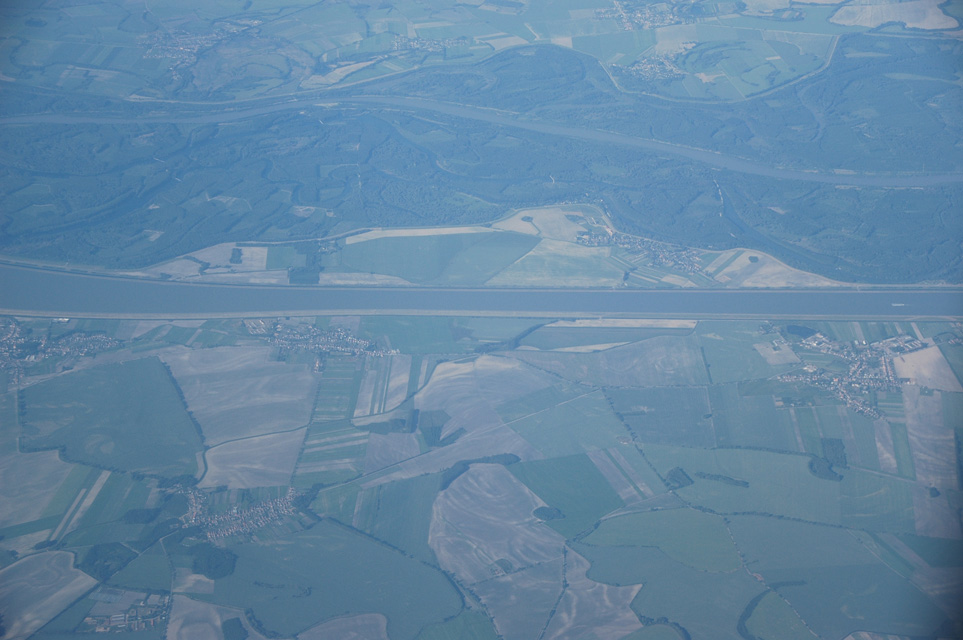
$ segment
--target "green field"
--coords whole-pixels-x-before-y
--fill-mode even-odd
[[[736,445],[788,451],[796,451],[797,447],[790,419],[787,411],[777,409],[771,396],[762,395],[752,396],[741,395],[736,384],[708,386],[708,393],[711,410],[713,428],[717,446],[724,447]]]
[[[775,593],[769,592],[757,603],[745,624],[748,631],[760,640],[812,640],[817,637],[809,630],[791,607]]]
[[[751,571],[765,572],[770,570],[815,567],[841,567],[882,563],[853,533],[841,528],[758,515],[738,515],[728,517],[729,525],[735,543],[742,551],[747,566]]]
[[[420,476],[407,480],[378,485],[364,491],[361,497],[363,507],[359,516],[358,528],[380,539],[422,561],[431,564],[437,564],[434,554],[428,544],[429,527],[432,515],[432,506],[440,488],[441,478],[438,474]]]
[[[710,448],[716,443],[706,387],[655,387],[655,388],[609,389],[605,392],[611,403],[614,411],[618,413],[638,441],[683,446]]]
[[[682,637],[673,629],[667,625],[657,624],[652,624],[627,636],[620,640],[682,640]]]
[[[520,233],[474,233],[406,236],[377,238],[345,245],[341,252],[341,266],[355,271],[396,276],[413,283],[471,286],[481,285],[497,273],[523,256],[539,242],[537,238]]]
[[[892,440],[897,464],[898,473],[901,477],[912,480],[916,478],[912,452],[905,423],[894,421],[890,421],[889,425],[892,436]]]
[[[75,465],[53,495],[44,509],[44,515],[63,514],[73,503],[79,491],[89,489],[100,475],[100,470],[80,465]]]
[[[944,344],[939,347],[941,352],[944,356],[956,376],[958,381],[963,385],[963,345],[955,344]]]
[[[129,589],[135,589],[158,592],[163,592],[171,589],[172,575],[170,563],[161,543],[157,543],[132,561],[110,579],[110,584]]]
[[[740,613],[764,587],[743,571],[716,573],[700,571],[679,563],[652,547],[599,547],[573,542],[572,547],[591,562],[588,578],[608,584],[620,585],[641,584],[641,589],[631,604],[633,612],[654,622],[662,617],[683,627],[692,638],[710,638],[722,640],[743,640],[736,629]]]
[[[798,367],[798,364],[770,365],[752,346],[758,343],[769,343],[775,336],[762,334],[759,330],[758,323],[738,322],[700,321],[696,328],[696,335],[708,368],[712,383],[717,384],[760,378],[767,378]]]
[[[816,633],[823,637],[844,637],[858,630],[865,629],[866,620],[872,620],[875,627],[884,628],[891,633],[912,636],[932,636],[947,617],[930,600],[901,576],[882,564],[863,564],[859,565],[817,566],[770,570],[760,572],[768,582],[787,582],[776,590],[787,600]],[[806,584],[794,584],[801,581]]]
[[[879,456],[876,441],[875,428],[871,419],[857,414],[851,416],[857,458],[855,460],[851,454],[849,462],[851,466],[858,466],[875,471],[879,471]]]
[[[745,555],[747,566],[764,577],[769,584],[784,583],[775,587],[819,636],[843,637],[857,628],[863,620],[875,620],[878,628],[890,629],[895,633],[927,635],[942,621],[943,615],[914,587],[886,565],[855,534],[843,529],[757,516],[736,516],[730,518],[730,527],[735,540]]]
[[[657,547],[669,557],[693,568],[705,571],[720,572],[734,571],[741,567],[739,556],[734,547],[722,518],[690,509],[673,509],[630,514],[604,520],[591,534],[583,539],[586,544],[617,547],[634,546]]]
[[[821,440],[821,436],[813,409],[809,407],[797,407],[790,410],[792,414],[796,419],[796,423],[806,452],[818,457],[823,455]]]
[[[625,438],[628,434],[625,428],[612,411],[601,393],[595,392],[560,404],[550,405],[547,409],[516,420],[510,424],[513,429],[545,455],[551,457],[571,455],[589,450],[609,448],[618,444],[620,438]]]
[[[901,540],[932,567],[963,567],[963,541],[951,539],[919,536],[912,534],[904,534],[899,536]]]
[[[98,541],[90,530],[99,530],[105,528],[121,530],[139,531],[140,527],[136,525],[120,525],[119,521],[130,509],[139,509],[144,507],[150,495],[150,488],[143,482],[134,480],[129,476],[117,473],[111,473],[93,501],[76,525],[76,529],[68,536],[72,545],[85,545],[84,539],[88,545]]]
[[[818,478],[809,471],[807,457],[796,455],[787,455],[763,451],[736,449],[701,450],[657,445],[643,445],[643,451],[663,477],[674,467],[680,467],[695,480],[694,484],[677,490],[678,495],[693,505],[705,507],[721,513],[759,512],[785,516],[811,521],[838,524],[841,517],[838,483]],[[723,476],[748,483],[748,487],[696,477],[697,473]]]
[[[853,469],[845,472],[840,487],[840,501],[842,512],[842,525],[853,528],[880,532],[913,533],[915,529],[915,520],[913,504],[912,484],[892,478]]]
[[[495,407],[499,415],[507,424],[543,411],[549,410],[563,402],[570,400],[583,394],[585,390],[576,386],[567,384],[556,384],[533,392],[501,404]]]
[[[325,519],[313,527],[272,544],[242,543],[231,548],[239,556],[234,573],[216,582],[214,595],[194,594],[196,598],[234,607],[249,608],[252,616],[265,630],[284,635],[293,635],[325,620],[340,616],[371,612],[381,612],[388,618],[388,633],[394,638],[411,640],[427,625],[437,623],[457,614],[462,608],[461,597],[443,573],[344,526]]]
[[[353,413],[364,371],[364,359],[356,356],[331,355],[326,358],[311,419],[318,422],[334,421],[350,417]]]
[[[362,322],[361,336],[409,354],[458,353],[466,350],[466,346],[456,343],[453,335],[451,319],[443,317],[419,316],[365,316]]]
[[[452,619],[426,627],[416,640],[497,640],[498,636],[490,619],[479,611],[465,611]]]
[[[76,372],[28,387],[22,394],[24,404],[23,447],[34,450],[60,448],[64,458],[101,467],[171,476],[197,473],[195,454],[202,449],[200,437],[184,406],[178,390],[163,364],[155,358],[145,358],[118,364],[106,365]]]
[[[624,505],[621,500],[589,458],[584,455],[574,455],[566,457],[518,463],[508,467],[512,474],[522,482],[552,508],[559,510],[562,517],[548,520],[547,524],[566,537],[572,537],[595,524],[602,516]]]
[[[682,626],[694,637],[714,638],[720,640],[738,640],[737,623],[741,610],[764,588],[744,571],[717,573],[699,571],[673,561],[654,549],[638,548],[639,555],[629,554],[624,560],[626,566],[640,572],[638,582],[644,582],[643,587],[632,603],[632,608],[637,614],[656,619],[664,617]]]

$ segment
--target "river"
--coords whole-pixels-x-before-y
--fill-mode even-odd
[[[963,318],[963,292],[957,289],[905,290],[637,290],[461,289],[410,287],[298,287],[221,285],[167,282],[102,276],[10,265],[0,265],[0,313],[15,315],[157,317],[203,317],[305,315],[344,313],[373,314],[383,313],[439,315],[502,314],[544,317],[613,316],[702,318],[711,317],[766,318],[845,318],[858,319]]]

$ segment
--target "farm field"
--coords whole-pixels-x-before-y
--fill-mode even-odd
[[[216,0],[0,2],[0,640],[115,637],[150,640],[963,640],[963,75],[962,0]]]
[[[308,258],[303,242],[265,245],[216,245],[131,274],[186,281],[241,284],[410,285],[457,287],[616,287],[667,288],[690,287],[719,288],[736,287],[783,288],[792,286],[833,287],[842,284],[789,267],[762,252],[735,250],[720,253],[685,247],[663,245],[641,237],[626,236],[621,245],[593,245],[602,233],[612,233],[611,225],[597,207],[573,206],[519,210],[493,224],[415,228],[382,228],[358,233],[324,246],[319,271],[307,281],[298,280]],[[209,340],[213,337],[179,328],[166,338],[176,344],[192,340]],[[227,258],[231,251],[241,251],[240,263],[230,264]],[[667,251],[677,263],[657,256]]]
[[[102,467],[167,475],[194,474],[197,470],[195,455],[200,449],[200,437],[185,408],[172,378],[161,362],[155,358],[145,358],[124,363],[93,368],[29,387],[23,392],[24,414],[21,423],[24,437],[23,446],[29,450],[62,448],[62,458]]]
[[[95,356],[45,356],[44,373],[27,373],[0,398],[0,471],[26,478],[0,502],[0,572],[19,571],[57,559],[57,577],[45,587],[43,615],[26,623],[19,599],[0,604],[3,617],[52,639],[83,631],[84,618],[134,607],[147,627],[136,637],[239,637],[360,635],[384,640],[464,637],[515,640],[595,635],[637,639],[742,638],[746,630],[760,638],[842,637],[859,630],[918,636],[960,628],[954,603],[963,592],[958,454],[954,454],[961,394],[896,378],[871,391],[850,385],[844,395],[826,381],[899,356],[886,345],[932,350],[927,334],[963,337],[953,322],[925,331],[908,323],[748,322],[587,318],[563,321],[485,317],[342,316],[225,321],[85,323],[73,330],[85,341],[104,329],[117,337]],[[115,395],[154,374],[158,384],[129,392],[126,402],[156,403],[166,388],[179,423],[148,422],[157,435],[188,427],[181,467],[117,465],[112,458],[70,457],[72,443],[102,433],[122,452],[141,436],[128,427],[142,414],[122,411]],[[560,238],[573,230],[544,213],[517,220]],[[22,448],[44,433],[59,435],[65,448],[36,452]],[[30,335],[68,336],[57,321],[31,320]],[[172,346],[171,328],[225,337],[210,343],[191,338]]]
[[[687,509],[670,510],[632,514],[607,519],[588,536],[582,539],[586,544],[611,547],[656,547],[671,558],[693,568],[713,572],[726,572],[739,569],[741,563],[729,536],[722,518]]]

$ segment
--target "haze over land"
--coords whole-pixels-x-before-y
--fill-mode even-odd
[[[963,215],[963,55],[961,2],[747,0],[649,3],[636,0],[212,1],[54,0],[0,5],[0,314],[0,467],[0,640],[118,637],[137,639],[605,640],[868,640],[963,638]]]
[[[958,204],[963,183],[959,102],[957,7],[916,2],[859,7],[786,3],[712,4],[586,2],[404,3],[378,7],[357,3],[164,3],[164,8],[114,3],[4,6],[1,122],[5,144],[1,251],[9,255],[114,268],[145,267],[227,241],[290,241],[308,278],[325,264],[325,247],[313,240],[362,228],[490,223],[517,208],[563,203],[595,204],[617,231],[700,249],[751,248],[830,279],[877,282],[960,281]]]

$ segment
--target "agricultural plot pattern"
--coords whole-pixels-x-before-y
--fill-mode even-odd
[[[957,323],[832,322],[796,323],[648,320],[528,321],[522,318],[342,317],[156,324],[4,320],[6,392],[0,398],[0,472],[9,480],[0,511],[0,611],[9,638],[58,638],[110,629],[145,638],[373,638],[399,640],[450,638],[799,639],[809,638],[952,637],[960,631],[963,554],[960,430],[963,401],[956,358],[963,332]],[[110,339],[109,348],[78,354],[41,350],[40,362],[12,357],[36,340],[55,341],[66,335],[75,341]],[[166,335],[208,331],[210,344],[172,345]],[[269,414],[242,410],[259,394],[277,399]],[[127,380],[150,380],[122,398]]]
[[[826,286],[837,280],[895,283],[963,280],[955,221],[963,183],[958,102],[960,2],[931,0],[718,0],[647,2],[640,0],[400,0],[381,6],[359,0],[223,0],[201,9],[188,0],[167,0],[162,7],[131,8],[126,0],[79,0],[49,4],[9,2],[0,6],[0,133],[4,148],[0,250],[10,257],[125,271],[135,276],[225,283],[554,286],[563,279],[572,286]],[[208,339],[182,330],[169,334],[172,342]]]

